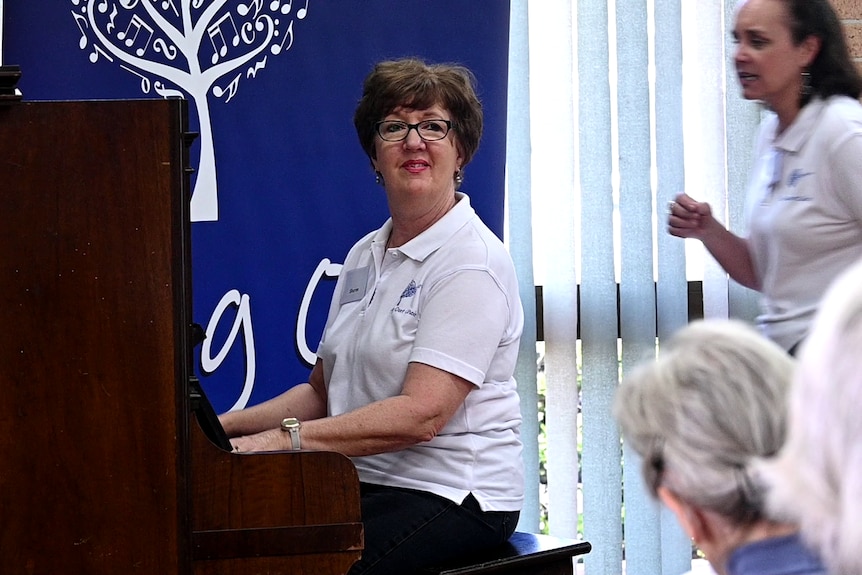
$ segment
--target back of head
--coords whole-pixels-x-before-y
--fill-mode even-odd
[[[354,113],[354,124],[361,144],[367,155],[374,160],[375,124],[398,107],[420,110],[436,105],[442,106],[450,112],[463,158],[462,167],[469,163],[478,148],[483,128],[483,116],[481,104],[476,93],[476,78],[469,69],[457,64],[429,64],[415,57],[378,62],[365,79],[362,96]]]
[[[787,8],[791,20],[790,27],[794,42],[798,44],[809,36],[816,36],[820,41],[821,45],[819,53],[809,67],[811,93],[803,98],[803,106],[810,96],[817,95],[824,98],[835,95],[844,95],[858,99],[862,90],[862,79],[849,51],[840,20],[829,0],[783,0]]]
[[[688,503],[720,514],[736,525],[750,524],[762,518],[762,488],[750,473],[750,463],[758,458],[772,455],[779,450],[785,437],[786,399],[794,362],[784,351],[742,322],[731,320],[707,320],[692,323],[680,330],[662,350],[657,361],[640,365],[630,374],[625,376],[615,399],[614,414],[626,442],[642,457],[644,480],[655,496],[660,486],[664,486]]]
[[[836,280],[825,295],[811,331],[800,352],[798,369],[791,394],[788,439],[778,458],[764,467],[763,474],[772,487],[769,499],[770,507],[799,522],[804,536],[819,552],[835,573],[862,575],[862,555],[859,551],[862,533],[862,417],[859,410],[862,405],[862,273],[862,260]]]

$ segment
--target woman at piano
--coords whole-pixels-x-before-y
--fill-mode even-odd
[[[501,544],[514,532],[522,503],[524,483],[520,435],[521,414],[514,376],[523,319],[513,262],[503,244],[475,213],[468,195],[460,191],[465,169],[479,146],[484,121],[473,74],[463,66],[404,59],[378,63],[367,77],[353,118],[357,134],[387,199],[391,218],[351,247],[341,271],[310,379],[259,405],[219,416],[236,451],[308,449],[336,451],[351,457],[359,473],[366,549],[349,575],[375,575],[415,573],[454,558]]]

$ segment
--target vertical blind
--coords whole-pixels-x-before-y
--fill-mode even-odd
[[[622,375],[636,364],[654,358],[660,342],[688,321],[688,278],[693,273],[703,280],[705,316],[753,318],[755,294],[733,285],[699,245],[670,237],[665,231],[666,203],[682,190],[711,203],[717,216],[740,230],[742,196],[758,114],[754,105],[741,101],[729,61],[727,23],[732,21],[732,7],[721,0],[703,0],[683,6],[682,0],[541,0],[511,0],[510,71],[507,175],[508,218],[507,239],[520,275],[527,313],[536,309],[533,280],[542,286],[546,392],[548,528],[551,535],[586,538],[594,547],[585,560],[585,574],[676,575],[691,568],[691,545],[670,513],[650,498],[641,483],[638,457],[624,447],[610,413],[613,396]],[[520,368],[529,493],[519,529],[538,530],[538,450],[531,441],[537,435],[535,324],[525,329]]]
[[[511,3],[508,100],[517,104],[507,106],[507,154],[506,197],[507,205],[504,235],[517,270],[524,311],[524,326],[515,375],[521,400],[526,486],[525,498],[527,502],[522,511],[519,523],[524,531],[537,532],[540,518],[539,493],[539,457],[538,442],[530,440],[539,436],[537,374],[537,353],[535,337],[531,337],[537,330],[532,232],[531,171],[530,159],[531,153],[530,123],[528,11],[526,1]],[[518,239],[513,243],[507,241],[513,237]]]

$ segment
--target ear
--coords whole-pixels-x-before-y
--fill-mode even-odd
[[[816,58],[820,51],[822,44],[821,38],[812,34],[808,36],[799,44],[798,48],[800,55],[800,66],[807,69]]]
[[[698,510],[678,497],[674,492],[663,486],[659,486],[657,492],[659,498],[676,516],[680,524],[686,533],[696,544],[704,538],[706,526],[702,516]]]
[[[457,153],[456,158],[456,165],[458,169],[461,169],[463,165],[464,153],[462,146],[460,142],[456,140],[454,143],[456,152]]]

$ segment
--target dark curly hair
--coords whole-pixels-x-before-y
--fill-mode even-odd
[[[829,0],[782,0],[786,6],[790,19],[789,25],[794,43],[798,45],[810,36],[818,37],[821,45],[819,52],[809,67],[811,92],[802,96],[801,105],[805,105],[814,95],[826,98],[835,95],[845,95],[858,100],[862,91],[862,78],[850,55],[841,23]]]
[[[398,107],[422,110],[439,104],[451,113],[457,144],[463,160],[462,168],[470,161],[478,148],[483,128],[482,106],[476,93],[476,80],[474,74],[464,66],[456,64],[428,64],[416,57],[378,62],[365,79],[362,96],[354,113],[354,126],[363,149],[372,161],[376,159],[375,144],[375,124]]]

